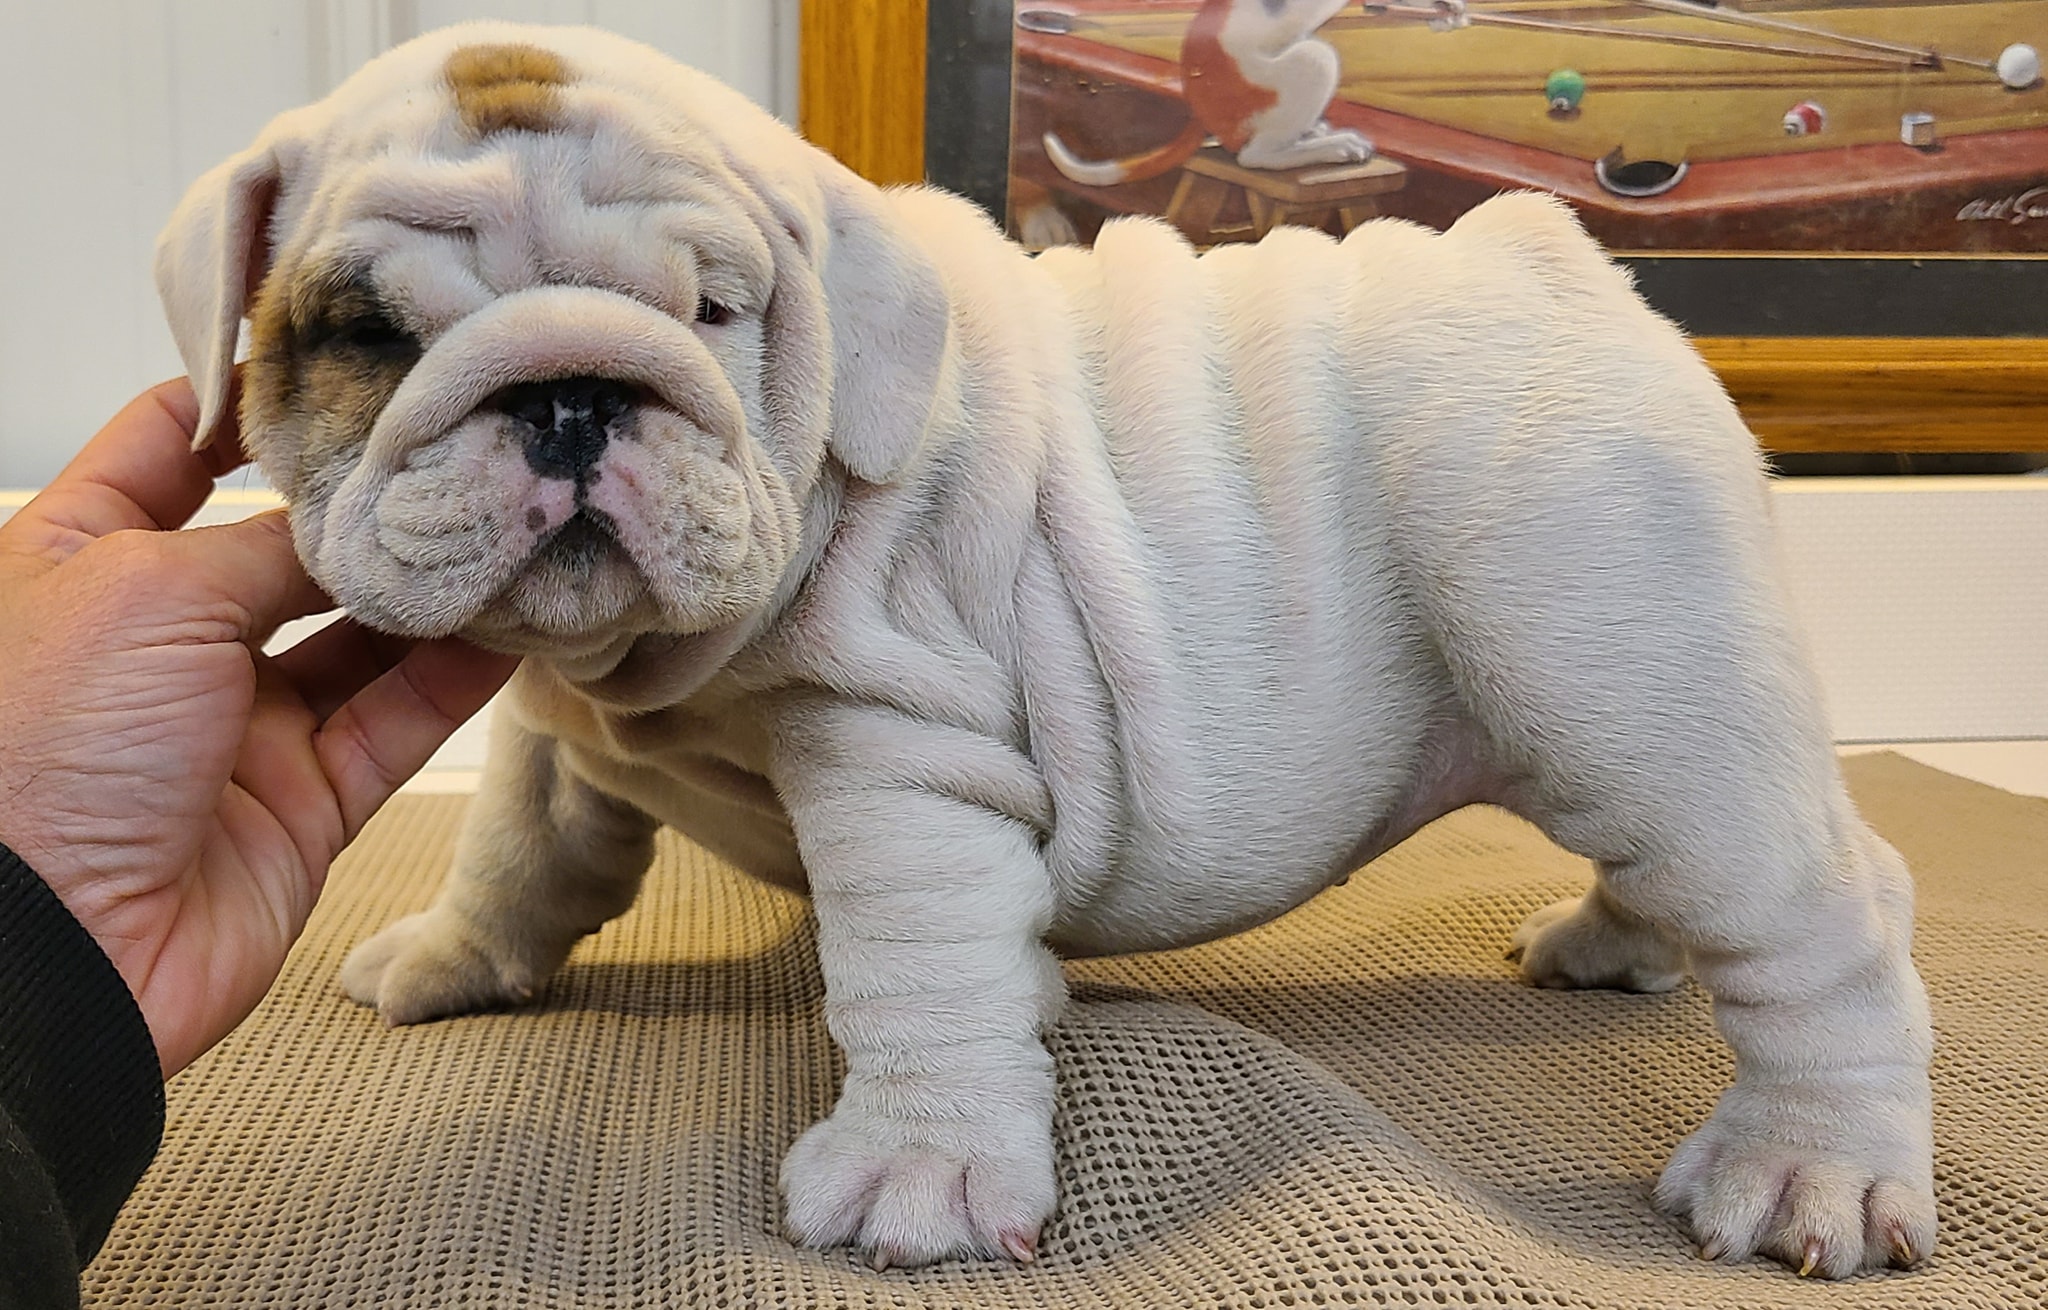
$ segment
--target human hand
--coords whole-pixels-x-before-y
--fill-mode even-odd
[[[452,640],[415,643],[375,635],[345,617],[274,658],[260,649],[281,623],[334,608],[299,565],[282,512],[231,525],[179,531],[221,475],[243,460],[232,429],[201,455],[189,449],[198,407],[184,379],[159,386],[124,408],[45,491],[0,528],[0,838],[41,876],[107,953],[139,1003],[167,1078],[223,1036],[261,1000],[306,921],[333,859],[404,780],[508,678],[517,661]]]

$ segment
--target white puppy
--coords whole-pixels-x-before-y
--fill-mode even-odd
[[[524,656],[448,883],[434,907],[364,942],[344,969],[347,990],[400,1024],[529,998],[583,936],[631,903],[660,823],[815,901],[829,1024],[849,1063],[839,1106],[790,1149],[783,1174],[789,1229],[806,1244],[857,1244],[887,1264],[1004,1253],[1024,1261],[1053,1208],[1053,1068],[1039,1035],[1061,1008],[1060,954],[1161,948],[1233,932],[1284,912],[1441,813],[1480,800],[1510,807],[1600,867],[1594,893],[1534,918],[1517,937],[1523,974],[1540,985],[1668,988],[1688,969],[1712,994],[1737,1077],[1656,1187],[1716,1257],[1762,1253],[1829,1276],[1925,1256],[1933,1242],[1927,1008],[1911,961],[1908,873],[1847,800],[1779,585],[1754,443],[1707,369],[1555,204],[1521,195],[1484,204],[1443,235],[1383,221],[1338,242],[1297,229],[1200,257],[1156,222],[1111,224],[1095,249],[1028,258],[958,199],[868,186],[718,83],[596,31],[475,26],[432,33],[385,56],[194,185],[162,242],[159,279],[212,429],[226,402],[239,321],[250,320],[242,438],[282,492],[312,575],[365,622],[415,637],[456,633]]]

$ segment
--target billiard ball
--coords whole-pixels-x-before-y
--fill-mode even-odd
[[[1552,113],[1567,115],[1578,108],[1586,90],[1586,83],[1583,75],[1574,70],[1561,69],[1551,73],[1544,86],[1544,94]]]
[[[1818,133],[1825,128],[1826,116],[1822,106],[1812,101],[1801,101],[1787,111],[1782,121],[1784,133],[1788,136],[1804,136]]]
[[[2041,79],[2041,63],[2039,53],[2031,46],[2020,42],[2007,47],[1998,58],[1996,68],[2000,81],[2007,87],[2015,90],[2030,88]]]

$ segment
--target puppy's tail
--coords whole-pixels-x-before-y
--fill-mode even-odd
[[[1126,182],[1147,180],[1164,174],[1178,167],[1200,149],[1209,134],[1198,119],[1191,119],[1181,133],[1167,143],[1148,152],[1107,161],[1085,161],[1074,155],[1055,133],[1047,132],[1042,139],[1046,153],[1057,170],[1072,181],[1085,185],[1104,187]]]

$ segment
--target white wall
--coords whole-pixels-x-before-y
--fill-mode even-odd
[[[2015,738],[2048,739],[2048,568],[2048,478],[1983,476],[1787,479],[1774,485],[1774,512],[1788,589],[1806,632],[1837,740],[1852,742]]]
[[[182,369],[160,316],[149,271],[154,236],[185,186],[206,168],[246,144],[272,115],[323,94],[365,58],[420,31],[474,17],[597,24],[643,40],[724,79],[791,121],[795,120],[796,0],[61,0],[5,0],[0,5],[0,44],[8,69],[0,81],[0,153],[0,487],[39,486],[129,395]]]

